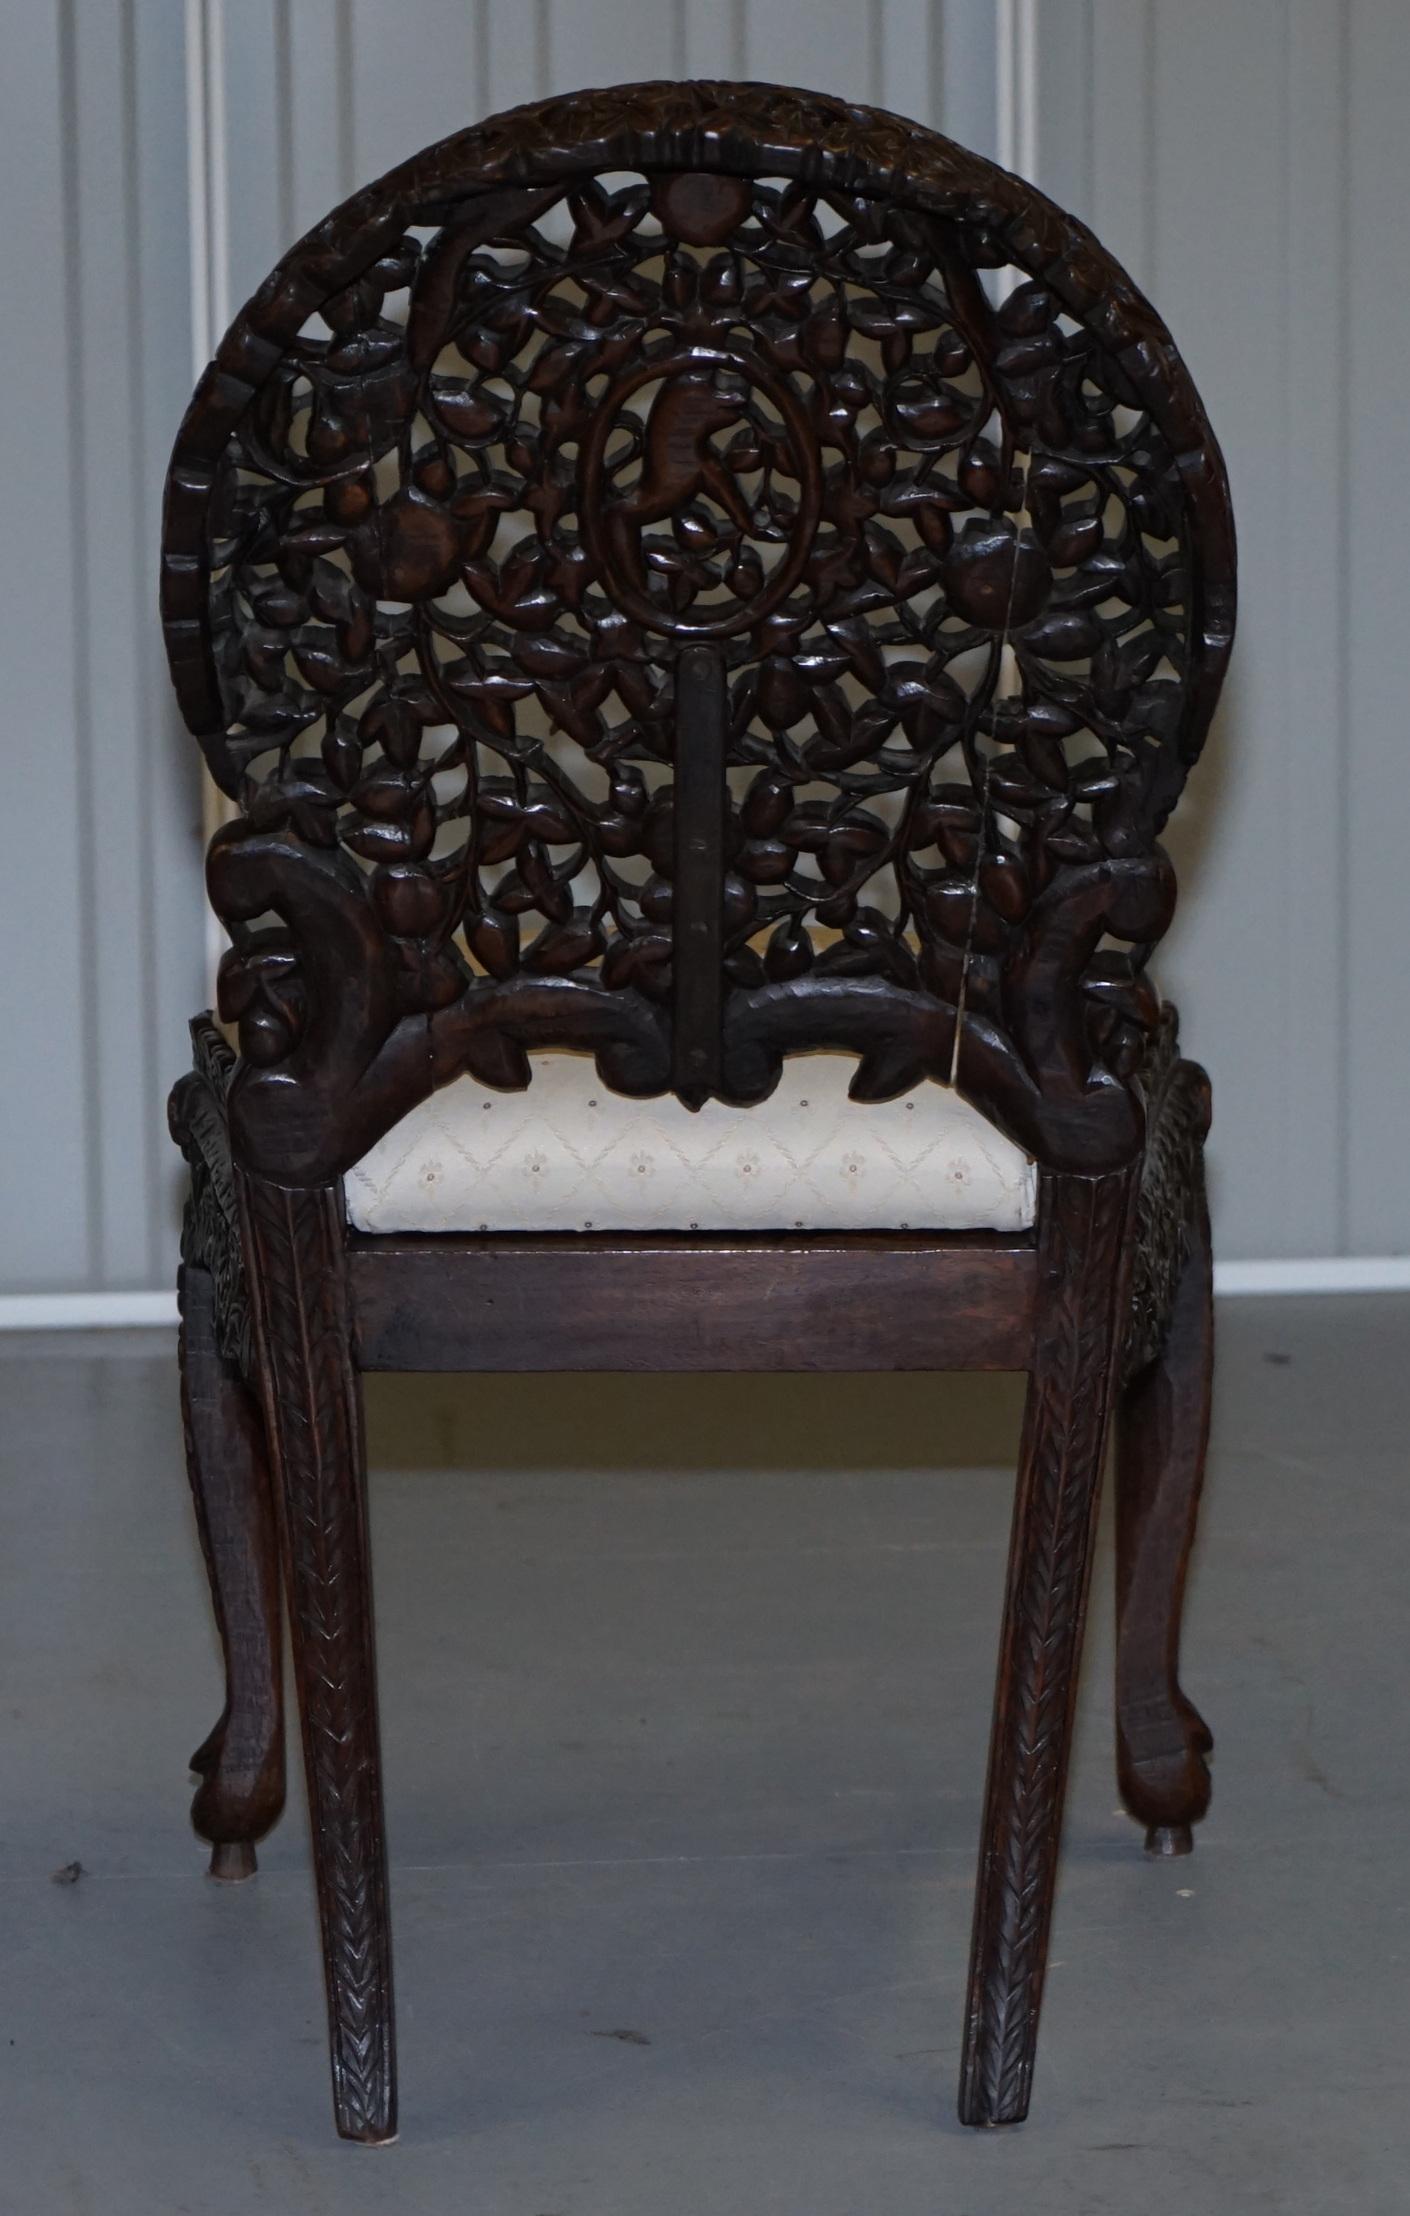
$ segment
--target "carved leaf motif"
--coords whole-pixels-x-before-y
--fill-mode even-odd
[[[333,2075],[340,2130],[352,2137],[385,2137],[394,2124],[390,1950],[380,1788],[376,1762],[376,1694],[367,1608],[368,1578],[360,1423],[343,1278],[344,1228],[336,1189],[290,1191],[244,1176],[240,1188],[254,1268],[257,1323],[284,1510],[291,1581],[291,1619],[301,1687],[306,1756],[328,1979]]]
[[[376,903],[398,973],[396,1009],[427,1014],[550,971],[586,994],[662,998],[673,912],[676,671],[683,646],[713,641],[726,668],[732,847],[726,856],[722,1088],[755,1097],[759,1053],[874,1040],[883,1007],[897,1070],[948,1076],[945,1024],[986,1023],[961,1082],[1045,1159],[1074,1158],[1060,1125],[1087,1101],[1091,1167],[1131,1154],[1139,1113],[1093,1080],[1133,1065],[1130,1023],[1091,1020],[1083,980],[1119,915],[1091,916],[1092,869],[1151,855],[1213,707],[1233,610],[1231,544],[1219,456],[1166,333],[1124,275],[1080,228],[1016,180],[902,120],[808,95],[703,83],[577,95],[489,121],[360,196],[269,282],[228,341],[221,375],[197,400],[172,474],[166,591],[173,663],[192,717],[253,825],[281,825],[365,872],[425,869],[438,901]],[[270,1062],[300,1034],[250,1006]],[[1008,261],[1021,279],[996,306],[987,273]],[[646,1010],[622,1008],[615,1027],[646,1041]],[[933,820],[942,871],[918,835]],[[1138,967],[1158,931],[1129,940]]]

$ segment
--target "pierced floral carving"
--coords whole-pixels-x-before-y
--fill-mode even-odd
[[[1130,1156],[1140,1125],[1127,1087],[1155,1013],[1141,970],[1169,915],[1171,878],[1157,841],[1210,711],[1230,628],[1227,517],[1216,450],[1166,334],[1114,263],[1032,189],[893,117],[759,88],[694,85],[579,96],[498,119],[407,164],[297,248],[233,331],[177,445],[168,518],[167,630],[184,705],[244,815],[221,869],[238,875],[240,838],[342,857],[345,898],[367,903],[389,965],[388,1018],[426,1016],[438,1038],[437,1078],[467,1065],[492,1082],[525,1082],[524,1046],[559,1037],[571,1006],[579,1044],[612,1043],[610,1081],[644,1092],[671,1084],[679,651],[707,640],[723,660],[727,710],[720,1087],[725,1098],[760,1098],[787,1050],[834,1044],[859,1053],[858,1095],[883,1098],[926,1075],[957,1079],[1011,1134],[1050,1160]],[[221,990],[249,1061],[283,1066],[305,1035],[311,979],[298,931],[229,912],[235,943]]]

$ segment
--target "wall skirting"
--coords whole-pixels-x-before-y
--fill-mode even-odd
[[[1410,1291],[1410,1256],[1384,1256],[1282,1258],[1215,1263],[1215,1293],[1225,1297],[1252,1294],[1312,1294]]]
[[[1410,1291],[1410,1256],[1322,1257],[1233,1261],[1215,1264],[1215,1289],[1218,1296],[1335,1294]],[[177,1313],[175,1292],[130,1291],[0,1295],[0,1332],[11,1331],[176,1325]]]
[[[0,1295],[0,1331],[13,1331],[148,1326],[175,1326],[177,1318],[176,1292],[133,1290],[20,1294]]]

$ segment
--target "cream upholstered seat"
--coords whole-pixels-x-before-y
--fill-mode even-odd
[[[1036,1173],[1027,1156],[954,1091],[930,1082],[887,1104],[854,1103],[846,1095],[857,1062],[847,1054],[813,1054],[790,1059],[770,1099],[749,1109],[712,1102],[692,1113],[673,1097],[631,1101],[607,1089],[586,1056],[557,1052],[536,1056],[534,1079],[526,1091],[506,1094],[461,1077],[408,1114],[350,1171],[345,1181],[349,1218],[365,1232],[519,1230],[1022,1229],[1035,1220]]]

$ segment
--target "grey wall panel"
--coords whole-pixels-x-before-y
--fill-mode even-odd
[[[999,152],[997,124],[998,98],[996,39],[1000,16],[995,0],[932,0],[930,11],[931,67],[922,79],[918,53],[915,83],[927,85],[931,103],[929,114],[921,114],[915,94],[906,95],[904,49],[889,41],[888,81],[895,87],[891,102],[903,113],[914,114],[964,144],[994,159]]]
[[[352,24],[348,0],[282,0],[280,98],[288,151],[282,168],[288,201],[285,243],[302,233],[352,191],[357,183],[353,141],[355,106],[352,82]]]
[[[286,242],[292,216],[287,185],[291,143],[296,143],[303,125],[292,123],[287,67],[286,16],[278,0],[238,0],[238,4],[208,10],[217,69],[219,101],[211,117],[213,175],[218,168],[230,214],[227,257],[219,289],[227,315],[233,315],[264,278],[274,255]],[[219,234],[211,242],[218,252]]]
[[[858,0],[760,0],[745,12],[743,73],[750,78],[786,84],[800,83],[864,102],[878,97],[879,7],[858,4]]]
[[[1088,216],[1149,289],[1179,335],[1227,448],[1240,512],[1245,604],[1236,673],[1210,758],[1172,832],[1187,889],[1162,971],[1217,1079],[1215,1163],[1221,1247],[1226,1256],[1399,1251],[1410,1245],[1410,1185],[1399,1169],[1399,1102],[1406,1089],[1410,983],[1400,951],[1407,813],[1398,658],[1400,582],[1410,569],[1398,363],[1410,255],[1399,213],[1410,196],[1410,33],[1397,0],[1251,0],[1235,11],[1208,0],[1009,0],[516,0],[204,0],[226,128],[212,113],[211,175],[229,212],[218,289],[236,306],[286,243],[364,178],[486,111],[557,87],[677,72],[797,78],[916,114],[987,152],[1014,146],[1028,49],[1037,179]],[[95,1289],[169,1282],[175,1193],[161,1104],[202,989],[197,788],[191,749],[174,727],[152,611],[160,473],[191,376],[183,0],[29,0],[0,81],[0,177],[6,188],[6,298],[25,302],[9,367],[23,436],[5,442],[8,511],[25,519],[25,561],[11,565],[0,613],[7,687],[3,744],[12,831],[6,877],[8,1083],[0,1094],[0,1146],[26,1169],[0,1193],[0,1289]]]
[[[506,8],[500,0],[475,0],[485,19],[484,37],[485,63],[484,106],[487,113],[545,94],[550,84],[549,44],[550,0],[522,0],[522,4]]]
[[[8,562],[0,610],[0,665],[5,670],[3,746],[6,816],[4,899],[6,1074],[0,1090],[0,1157],[4,1163],[0,1248],[10,1281],[40,1287],[87,1282],[94,1262],[88,1156],[92,996],[84,965],[92,906],[81,858],[87,846],[81,817],[90,789],[81,733],[87,725],[69,654],[81,585],[78,550],[83,526],[81,416],[70,342],[79,309],[67,264],[67,236],[75,194],[71,27],[55,8],[38,9],[0,72],[0,204],[8,211],[0,248],[0,295],[24,306],[7,346],[7,426],[3,456],[8,516],[25,519],[25,558]]]
[[[806,80],[916,113],[986,151],[1019,154],[1016,117],[1036,109],[1035,173],[1058,197],[1084,212],[1154,294],[1184,346],[1228,450],[1242,522],[1245,585],[1242,640],[1227,710],[1173,834],[1187,893],[1161,972],[1184,1005],[1191,1044],[1213,1064],[1219,1094],[1213,1161],[1222,1252],[1231,1256],[1344,1251],[1348,1238],[1349,1122],[1338,1044],[1347,1028],[1344,834],[1328,824],[1325,734],[1337,698],[1338,638],[1290,618],[1294,595],[1314,595],[1344,513],[1335,444],[1316,424],[1339,377],[1334,236],[1342,220],[1344,27],[1314,0],[1254,0],[1237,12],[1197,0],[1176,13],[1146,0],[1046,0],[997,8],[988,0],[733,0],[721,7],[642,0],[538,0],[535,6],[468,10],[444,22],[442,0],[416,0],[433,35],[404,43],[405,7],[392,38],[370,0],[344,0],[360,176],[479,110],[556,87],[683,70]],[[1355,1245],[1392,1245],[1403,1233],[1384,1220],[1356,1223]],[[302,118],[307,99],[295,65],[291,110]],[[1296,530],[1297,515],[1328,518],[1319,534]],[[1389,0],[1362,0],[1389,20]]]
[[[1347,531],[1344,591],[1344,675],[1340,714],[1323,734],[1318,776],[1335,822],[1334,778],[1345,782],[1347,1182],[1349,1246],[1369,1252],[1410,1245],[1410,1186],[1405,1143],[1410,1027],[1410,785],[1404,768],[1410,748],[1410,687],[1406,683],[1407,581],[1410,577],[1410,423],[1403,398],[1407,303],[1410,298],[1410,25],[1392,0],[1357,0],[1349,9],[1345,324],[1341,359],[1311,437],[1345,469]],[[1297,523],[1315,541],[1324,517],[1303,507]]]
[[[683,72],[695,76],[743,76],[745,71],[747,0],[715,0],[715,5],[703,5],[700,0],[676,0],[683,20]]]
[[[175,427],[190,395],[191,267],[181,0],[128,0],[133,28],[135,102],[131,146],[135,263],[132,298],[134,518],[129,537],[133,624],[139,640],[137,682],[130,702],[114,702],[115,717],[134,717],[140,740],[141,791],[147,814],[146,866],[150,872],[150,952],[142,984],[148,1092],[143,1124],[151,1249],[149,1283],[173,1283],[182,1182],[180,1164],[166,1128],[165,1098],[173,1078],[190,1064],[189,1018],[209,1001],[204,939],[203,837],[198,753],[176,712],[156,617],[155,553],[159,546],[162,489]],[[131,1283],[126,1270],[107,1274],[104,1283]],[[85,0],[98,13],[106,0]]]
[[[0,1097],[0,1285],[6,1291],[137,1288],[169,1282],[175,1259],[175,1181],[163,1113],[164,1090],[187,1054],[183,1027],[201,992],[198,796],[189,746],[174,737],[155,631],[156,516],[167,445],[190,378],[190,318],[181,0],[34,0],[0,70],[0,171],[6,209],[3,294],[12,307],[3,467],[12,550],[0,612],[6,707],[2,746],[10,817],[4,890],[8,1069]]]
[[[89,1206],[92,1266],[100,1281],[143,1283],[152,1263],[149,1179],[133,1173],[133,1134],[145,1135],[154,1112],[149,993],[134,1002],[133,980],[150,975],[153,947],[151,827],[146,809],[146,735],[139,715],[112,716],[111,702],[141,699],[143,618],[149,614],[153,564],[140,568],[141,448],[135,433],[140,403],[139,331],[132,310],[133,261],[124,243],[136,234],[135,112],[137,92],[132,18],[123,8],[79,7],[73,49],[73,232],[80,248],[71,265],[77,338],[73,356],[75,461],[83,487],[82,517],[75,544],[75,737],[80,759],[79,868],[87,890],[85,926],[90,1069]]]
[[[669,0],[554,0],[549,12],[545,74],[545,90],[570,89],[677,76],[686,72],[684,8]]]
[[[1304,994],[1290,957],[1293,904],[1312,899],[1336,929],[1334,858],[1311,856],[1315,878],[1296,882],[1286,807],[1291,778],[1304,770],[1308,737],[1288,664],[1286,402],[1280,356],[1295,341],[1286,195],[1290,151],[1287,91],[1280,36],[1281,0],[1251,0],[1234,12],[1214,0],[1188,0],[1177,23],[1155,8],[1149,233],[1143,277],[1178,336],[1226,451],[1241,537],[1241,639],[1224,709],[1172,843],[1182,866],[1183,906],[1160,972],[1188,1013],[1190,1045],[1209,1060],[1219,1093],[1211,1158],[1221,1251],[1299,1252],[1335,1233],[1325,1202],[1328,1177],[1308,1186],[1302,1142],[1327,1171],[1336,1163],[1340,1132],[1316,1126],[1317,1101],[1296,1082],[1299,1042],[1310,1072],[1334,1049],[1333,1004],[1325,993]]]
[[[486,104],[484,35],[487,11],[460,0],[416,0],[416,38],[407,39],[407,8],[386,5],[386,0],[349,0],[353,184],[361,184],[416,152],[422,146],[465,127],[484,112]]]
[[[1159,970],[1216,1082],[1212,1154],[1219,1249],[1227,1256],[1394,1251],[1410,1238],[1410,1193],[1396,1194],[1384,1123],[1360,1109],[1374,1056],[1349,1042],[1348,972],[1365,979],[1390,915],[1384,898],[1347,934],[1350,889],[1338,786],[1351,748],[1386,748],[1386,693],[1344,739],[1344,662],[1351,643],[1340,591],[1348,496],[1347,446],[1340,432],[1348,367],[1340,308],[1347,273],[1386,267],[1377,236],[1347,234],[1346,15],[1318,0],[1060,0],[1039,9],[1037,179],[1091,222],[1132,269],[1176,335],[1204,395],[1227,455],[1241,533],[1240,637],[1226,703],[1170,840],[1182,870],[1182,906]],[[1387,169],[1396,164],[1403,203],[1410,176],[1403,134],[1391,121],[1403,92],[1410,43],[1395,0],[1364,0],[1401,58],[1400,94],[1385,93]],[[1359,633],[1368,671],[1392,666],[1394,629],[1387,595]],[[1383,483],[1387,437],[1402,440],[1386,380],[1372,436]],[[1381,779],[1375,833],[1388,853],[1404,818]],[[1407,1075],[1405,1033],[1385,1048],[1376,1090]],[[1358,1181],[1379,1203],[1348,1214],[1346,1193]]]

